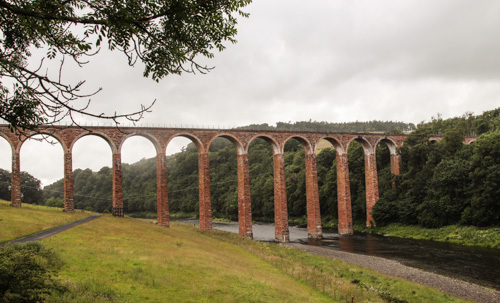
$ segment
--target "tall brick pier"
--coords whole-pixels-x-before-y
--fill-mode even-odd
[[[60,143],[64,151],[64,209],[69,212],[74,211],[72,165],[72,149],[75,143],[84,136],[93,135],[103,138],[110,146],[112,153],[112,207],[114,216],[123,216],[123,201],[121,155],[121,148],[125,140],[133,136],[141,136],[147,138],[154,146],[157,156],[157,198],[158,224],[169,227],[169,215],[166,160],[166,149],[172,139],[179,136],[189,138],[196,146],[198,151],[199,179],[199,207],[200,227],[203,231],[212,229],[209,163],[208,153],[210,145],[215,138],[222,137],[228,139],[234,144],[237,153],[238,181],[238,215],[240,236],[253,238],[248,155],[248,149],[251,142],[260,137],[270,144],[273,152],[274,169],[275,235],[277,241],[289,242],[288,216],[285,178],[284,147],[287,140],[296,139],[303,146],[305,153],[307,212],[307,230],[310,238],[322,238],[322,232],[316,162],[316,148],[322,139],[329,141],[336,150],[339,227],[339,234],[353,234],[347,151],[351,141],[358,141],[363,146],[365,157],[365,168],[367,215],[366,222],[369,227],[373,222],[371,211],[378,199],[378,182],[375,152],[377,144],[382,143],[388,145],[391,155],[391,173],[399,174],[401,160],[396,148],[401,146],[406,136],[398,135],[347,133],[329,133],[273,131],[195,129],[127,127],[87,127],[49,126],[40,128],[40,133],[52,136]],[[21,183],[20,178],[21,164],[19,158],[21,146],[33,133],[28,133],[20,136],[10,132],[8,126],[0,124],[0,135],[8,141],[12,149],[12,170],[11,193],[13,206],[21,207]]]

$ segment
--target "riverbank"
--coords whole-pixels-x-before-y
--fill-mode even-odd
[[[370,269],[382,274],[400,278],[436,289],[447,294],[466,300],[483,303],[493,303],[500,302],[500,291],[495,290],[467,282],[420,270],[412,267],[406,266],[396,261],[371,256],[339,251],[312,246],[306,246],[295,243],[286,243],[285,246],[322,256],[330,258],[334,260],[339,260]],[[433,302],[431,301],[421,301],[424,302]],[[393,301],[396,302],[404,302],[402,301]]]
[[[500,249],[500,227],[484,228],[480,228],[472,226],[464,226],[452,225],[434,229],[420,227],[420,226],[396,224],[391,224],[387,226],[366,228],[368,227],[355,226],[355,230],[358,231],[396,237],[429,240],[443,242],[448,242],[471,246],[487,247],[490,248]]]

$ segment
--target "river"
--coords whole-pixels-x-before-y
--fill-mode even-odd
[[[307,238],[307,229],[290,225],[290,241],[307,245],[321,246],[325,248],[386,258],[398,261],[405,265],[446,276],[459,279],[495,289],[500,290],[500,250],[487,248],[473,247],[450,243],[389,237],[370,234],[357,233],[353,236],[341,236],[334,230],[324,230],[323,239],[312,241]],[[254,223],[253,228],[254,239],[261,241],[274,241],[274,224],[266,223]],[[238,222],[213,222],[213,228],[230,232],[238,233]],[[198,220],[178,220],[181,222],[198,225]]]

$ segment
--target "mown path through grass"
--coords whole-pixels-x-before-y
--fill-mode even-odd
[[[35,205],[25,204],[21,207],[12,207],[8,201],[0,200],[0,242],[8,241],[29,235],[53,227],[82,219],[90,216],[93,213],[81,211],[77,211],[73,213],[65,213],[59,208],[48,207]]]
[[[56,234],[62,232],[66,230],[85,223],[98,218],[102,215],[93,215],[86,218],[75,221],[43,230],[32,234],[27,236],[4,242],[0,242],[0,247],[12,244],[18,244],[31,242],[35,241],[39,241]]]

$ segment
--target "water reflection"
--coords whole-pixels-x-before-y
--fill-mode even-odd
[[[321,240],[308,239],[306,228],[290,226],[290,240],[294,242],[317,246],[354,253],[364,254],[396,260],[406,265],[437,273],[443,275],[453,277],[500,290],[500,250],[494,249],[471,247],[449,243],[442,243],[430,241],[406,239],[358,233],[353,236],[339,236],[335,230],[325,229]],[[255,223],[253,227],[254,239],[262,241],[274,241],[274,224],[262,223]],[[238,222],[214,222],[213,228],[238,233]],[[197,224],[196,220],[181,220],[190,224]]]

